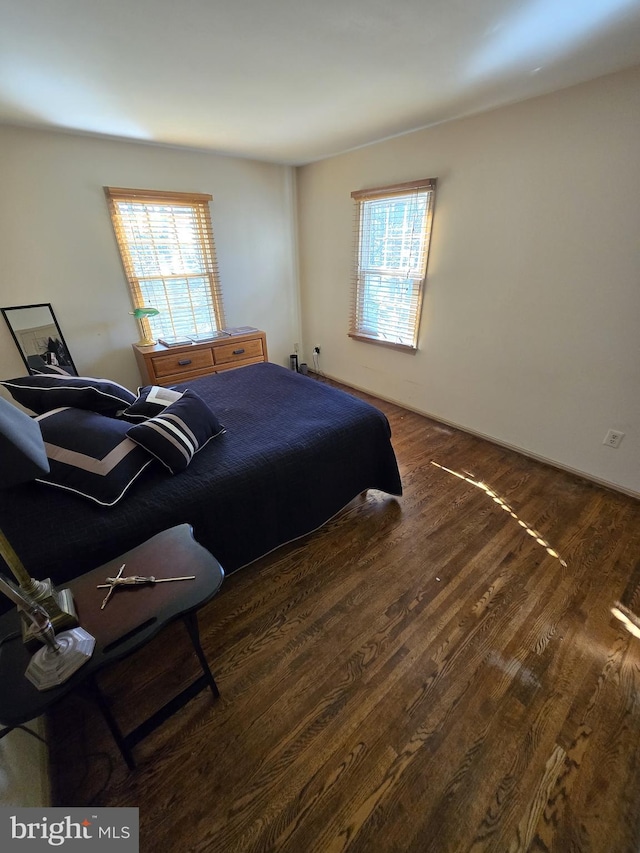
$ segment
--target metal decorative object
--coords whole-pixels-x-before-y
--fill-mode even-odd
[[[95,645],[95,638],[79,627],[56,635],[47,611],[21,589],[0,576],[0,590],[16,604],[24,620],[30,623],[30,633],[32,637],[46,644],[33,655],[25,672],[25,677],[40,691],[48,690],[65,682],[86,662],[91,658]]]
[[[25,673],[25,677],[32,682],[37,689],[43,691],[58,686],[66,681],[85,663],[91,658],[95,645],[95,638],[82,628],[78,627],[55,636],[54,645],[48,645],[40,649],[33,655]]]
[[[122,577],[122,573],[126,564],[123,564],[115,577],[106,577],[106,583],[97,585],[97,588],[104,588],[109,590],[106,595],[101,605],[101,609],[104,609],[115,589],[121,587],[127,587],[160,583],[174,581],[179,581],[195,579],[195,576],[186,576],[167,578],[156,578],[153,576],[141,576],[137,575]]]

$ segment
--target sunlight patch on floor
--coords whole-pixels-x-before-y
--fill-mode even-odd
[[[611,612],[633,636],[640,638],[640,618],[629,609],[617,601],[611,609]]]
[[[502,509],[510,514],[525,531],[529,535],[541,546],[544,547],[549,555],[557,559],[563,567],[567,567],[567,563],[563,560],[559,554],[541,535],[538,531],[526,522],[519,518],[512,508],[507,504],[505,500],[501,497],[486,484],[483,481],[477,480],[467,472],[461,473],[452,470],[434,461],[430,461],[432,465],[451,474],[481,490],[497,504]]]

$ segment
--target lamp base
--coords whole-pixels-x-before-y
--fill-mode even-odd
[[[25,677],[40,691],[51,689],[65,682],[85,663],[91,658],[95,645],[95,638],[81,628],[75,628],[56,636],[57,650],[48,646],[40,648],[33,656],[25,672]]]
[[[55,632],[77,627],[79,622],[71,591],[67,589],[57,590],[49,579],[38,581],[39,592],[32,598],[46,610]],[[33,623],[23,617],[22,626],[22,635],[23,641],[28,648],[36,646],[38,642]]]
[[[141,338],[136,345],[140,347],[146,347],[155,346],[157,341],[150,338]]]

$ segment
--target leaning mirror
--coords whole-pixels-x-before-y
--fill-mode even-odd
[[[30,373],[67,373],[73,375],[78,374],[50,303],[42,303],[30,305],[7,307],[0,309],[23,359]]]

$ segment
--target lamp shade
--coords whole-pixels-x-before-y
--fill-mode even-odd
[[[38,476],[49,472],[49,465],[39,424],[23,412],[3,398],[0,398],[0,488],[5,489],[34,479]]]
[[[158,309],[153,307],[140,307],[135,309],[132,313],[135,319],[139,320],[145,317],[155,316],[160,313]]]

